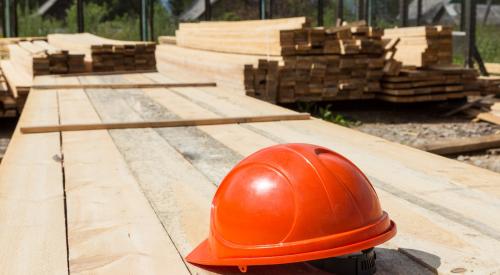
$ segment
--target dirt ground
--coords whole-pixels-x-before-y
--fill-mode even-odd
[[[496,134],[500,134],[500,126],[484,122],[472,122],[470,118],[462,115],[455,115],[451,117],[445,117],[442,115],[455,106],[460,106],[461,102],[456,103],[436,104],[423,104],[403,106],[398,106],[389,104],[385,104],[378,106],[344,110],[338,107],[337,112],[341,114],[349,120],[358,121],[351,128],[392,141],[411,146],[418,147],[426,143],[431,143],[444,139],[473,137]],[[500,148],[487,150],[489,151],[449,157],[477,166],[495,171],[500,173]]]

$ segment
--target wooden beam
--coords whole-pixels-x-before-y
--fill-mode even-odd
[[[42,90],[53,89],[59,89],[63,90],[72,89],[130,89],[153,88],[169,88],[192,87],[216,87],[216,83],[212,82],[205,83],[154,83],[148,84],[144,83],[142,84],[128,83],[110,84],[106,83],[98,84],[68,84],[40,85],[36,85],[32,86],[32,89]]]
[[[426,144],[418,148],[426,151],[441,155],[448,155],[459,154],[484,150],[500,147],[500,134],[485,136],[478,137],[466,138],[445,140],[434,143]]]
[[[134,74],[153,73],[157,72],[156,68],[151,70],[144,70],[126,71],[120,70],[116,71],[102,72],[93,72],[73,73],[56,75],[54,76],[65,77],[88,76],[93,76],[114,75],[119,75]]]
[[[492,123],[498,125],[500,125],[500,116],[496,116],[495,114],[491,113],[481,113],[477,115],[476,119]]]
[[[170,120],[160,121],[126,122],[120,123],[107,123],[77,124],[56,125],[30,126],[21,127],[21,132],[26,134],[35,133],[63,132],[70,131],[108,130],[115,129],[146,128],[184,127],[194,126],[211,125],[235,124],[244,123],[269,122],[296,120],[306,120],[310,119],[310,114],[306,113],[300,113],[296,114],[277,115],[257,116],[235,117],[216,118]]]

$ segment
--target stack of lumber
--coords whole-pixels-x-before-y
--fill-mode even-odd
[[[8,87],[6,81],[4,77],[1,68],[0,71],[0,111],[2,115],[5,115],[7,111],[12,110],[16,110],[17,107],[16,102],[13,97],[9,94]]]
[[[376,91],[376,98],[392,102],[407,103],[429,101],[438,101],[462,98],[473,95],[479,95],[484,89],[478,79],[478,72],[474,69],[466,69],[452,64],[452,43],[451,28],[443,26],[427,26],[423,27],[414,27],[386,29],[384,34],[385,54],[384,76],[381,81],[382,90]]]
[[[249,55],[224,53],[186,48],[170,44],[159,44],[156,53],[158,70],[166,75],[200,81],[212,81],[216,82],[218,86],[231,91],[235,93],[244,94],[245,90],[244,81],[244,70],[245,64],[251,64],[257,66],[259,58],[265,58],[265,60],[270,60],[283,63],[282,57],[270,57]]]
[[[54,46],[68,51],[71,53],[76,53],[85,55],[85,59],[92,71],[97,72],[129,71],[152,70],[156,69],[155,51],[156,47],[156,43],[147,42],[123,41],[108,39],[87,33],[80,34],[54,34],[48,35],[48,42]]]
[[[424,26],[420,27],[412,27],[385,29],[383,39],[395,39],[399,38],[399,42],[396,47],[397,49],[394,56],[396,60],[401,62],[405,65],[424,67],[432,65],[444,65],[451,64],[453,51],[452,46],[452,28],[445,26]]]
[[[13,44],[17,44],[18,42],[27,41],[46,41],[46,37],[15,37],[13,38],[0,38],[0,59],[7,59],[9,56],[9,52],[8,45]]]
[[[405,66],[398,71],[397,74],[385,74],[381,81],[382,89],[377,92],[377,98],[392,102],[397,102],[406,103],[428,101],[438,101],[452,99],[462,98],[473,95],[479,95],[481,89],[477,78],[478,74],[475,69],[467,69],[457,66],[438,66],[430,68],[418,68],[409,66]]]
[[[297,17],[295,18],[290,18],[266,20],[255,20],[226,22],[226,21],[215,22],[183,23],[179,24],[179,28],[176,32],[176,44],[182,47],[220,52],[242,54],[272,56],[281,56],[280,31],[286,30],[299,29],[303,27],[309,27],[311,23],[304,17]]]
[[[9,95],[15,100],[19,112],[21,112],[27,97],[32,85],[33,80],[33,76],[28,73],[27,70],[17,68],[10,60],[0,60],[0,68],[3,74],[3,78],[4,78],[7,84],[8,89],[10,93]]]
[[[56,74],[79,73],[84,71],[84,55],[78,54],[69,54],[68,51],[61,50],[49,44],[45,41],[34,41],[32,42],[26,41],[8,45],[9,53],[9,57],[12,62],[18,69],[27,71],[27,73],[33,76],[39,75]]]
[[[496,218],[500,210],[500,176],[496,173],[385,140],[317,119],[257,123],[165,128],[151,128],[30,134],[22,134],[18,128],[28,126],[157,121],[164,119],[190,119],[295,114],[289,110],[219,88],[202,87],[175,89],[108,89],[38,90],[31,93],[17,129],[0,166],[0,222],[3,226],[0,236],[0,246],[16,248],[2,251],[0,274],[73,274],[78,273],[101,274],[219,274],[238,273],[238,268],[230,268],[205,270],[185,262],[184,257],[209,235],[211,202],[221,180],[236,163],[257,150],[280,143],[297,142],[319,145],[334,150],[348,158],[362,170],[374,185],[383,208],[398,225],[397,237],[376,248],[378,271],[382,274],[443,274],[466,271],[482,274],[494,273],[499,268],[500,223]],[[159,84],[173,81],[162,74],[63,77],[45,76],[35,78],[35,84],[110,83],[143,83],[148,79]],[[247,272],[257,274],[326,274],[305,263],[270,266],[251,266]],[[264,224],[260,229],[269,231],[269,224]]]
[[[258,66],[245,66],[245,86],[247,94],[268,101],[282,103],[300,101],[319,101],[345,99],[359,99],[372,97],[372,93],[380,90],[380,79],[383,74],[382,70],[384,66],[382,36],[383,30],[361,24],[356,26],[346,26],[330,28],[303,28],[292,30],[285,30],[280,33],[284,65],[278,67],[273,61],[260,60]]]
[[[478,80],[481,86],[481,90],[483,94],[493,94],[500,95],[500,76],[480,76]]]

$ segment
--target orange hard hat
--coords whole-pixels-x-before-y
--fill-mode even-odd
[[[208,239],[204,241],[186,257],[187,261],[194,264],[213,266],[238,266],[244,271],[247,266],[279,264],[307,261],[335,257],[368,249],[387,241],[396,234],[396,225],[381,208],[376,192],[365,175],[351,162],[342,156],[326,148],[305,144],[285,144],[266,148],[251,155],[236,165],[220,184],[212,202],[210,232]]]

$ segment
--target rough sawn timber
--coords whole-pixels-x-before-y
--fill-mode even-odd
[[[499,272],[500,261],[496,255],[500,242],[500,221],[495,218],[500,210],[500,176],[495,173],[368,135],[316,119],[306,121],[294,121],[188,127],[77,132],[62,134],[68,215],[68,244],[70,270],[85,272],[129,271],[134,270],[154,274],[171,274],[169,268],[179,268],[181,273],[185,264],[191,273],[205,274],[209,272],[186,263],[181,260],[208,235],[210,202],[222,178],[238,161],[257,150],[277,143],[294,142],[313,143],[333,149],[350,159],[366,173],[376,189],[383,207],[398,225],[398,236],[377,249],[378,274],[414,274],[449,273],[457,267],[480,274]],[[292,111],[217,87],[191,88],[130,89],[104,92],[100,89],[75,90],[71,93],[59,92],[63,123],[105,123],[167,119],[213,118],[270,114],[294,114]],[[69,83],[123,83],[126,79],[132,83],[163,83],[177,81],[157,73],[121,75],[68,77],[63,79]],[[248,272],[258,274],[307,274],[322,273],[306,263],[276,266],[251,267]],[[3,258],[5,262],[21,264],[17,258],[6,254]],[[238,273],[237,268],[211,270],[216,273]],[[167,266],[150,264],[158,260],[174,264]],[[0,169],[15,162],[6,158]],[[141,213],[139,223],[134,223],[135,213]],[[141,264],[159,268],[146,271]],[[52,76],[43,81],[57,84]],[[21,147],[13,147],[9,152],[21,151]],[[144,218],[151,226],[141,227]],[[39,91],[54,95],[54,90]],[[150,244],[151,237],[160,240]],[[166,235],[171,242],[163,241]],[[3,245],[8,239],[0,239]],[[59,230],[64,232],[64,223]],[[137,238],[128,238],[128,233]],[[116,255],[127,255],[118,259]]]

